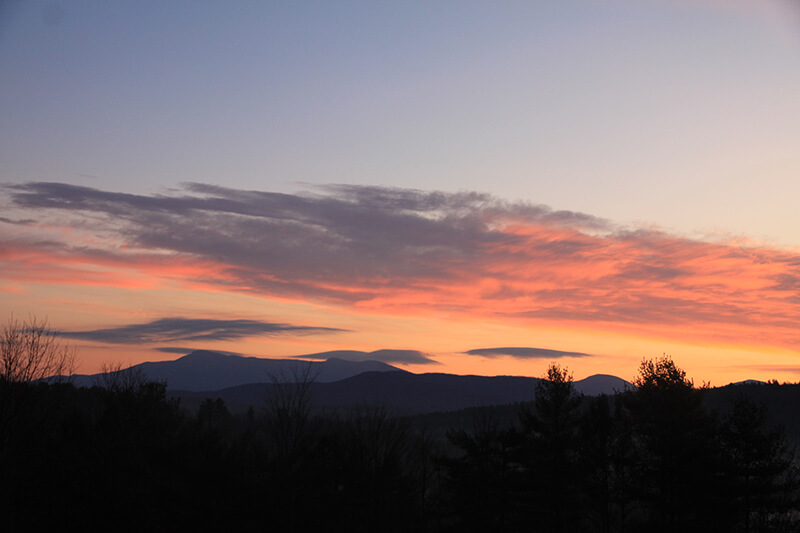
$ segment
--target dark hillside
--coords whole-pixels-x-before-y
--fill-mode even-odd
[[[733,384],[722,387],[710,389],[705,395],[705,404],[708,409],[717,410],[721,413],[727,413],[739,395],[746,395],[757,403],[764,404],[767,409],[771,423],[783,426],[790,441],[800,444],[800,384],[756,383],[744,383],[740,384]]]

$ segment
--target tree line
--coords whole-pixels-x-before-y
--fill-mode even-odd
[[[230,413],[222,399],[207,398],[194,413],[167,397],[166,383],[149,380],[135,369],[109,365],[95,386],[79,388],[48,376],[70,367],[73,353],[53,340],[42,323],[11,323],[0,338],[2,369],[20,368],[27,359],[48,359],[29,366],[48,370],[24,373],[0,370],[0,513],[5,531],[36,531],[72,523],[91,529],[167,531],[233,529],[241,531],[505,531],[555,532],[718,531],[762,532],[799,530],[797,468],[793,451],[780,429],[772,426],[766,409],[743,395],[725,412],[710,411],[702,406],[706,387],[696,387],[668,356],[643,361],[633,387],[612,396],[583,397],[576,393],[568,370],[552,363],[530,403],[518,405],[514,422],[502,424],[489,408],[475,411],[471,429],[450,429],[445,438],[374,405],[343,412],[316,410],[308,387],[313,380],[307,369],[288,376],[274,376],[261,404],[238,416]]]
[[[643,361],[633,388],[613,395],[584,398],[575,393],[570,373],[553,363],[530,405],[521,405],[517,423],[504,427],[485,419],[471,431],[460,430],[448,434],[461,453],[446,459],[448,489],[453,496],[455,520],[461,530],[483,531],[610,532],[636,531],[659,532],[723,531],[728,532],[800,531],[800,515],[797,511],[798,479],[794,452],[780,428],[771,425],[767,410],[742,393],[726,413],[711,412],[702,406],[706,387],[696,387],[668,356]]]

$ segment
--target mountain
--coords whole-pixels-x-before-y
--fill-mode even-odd
[[[274,378],[280,381],[294,381],[307,369],[313,382],[312,388],[313,400],[318,406],[328,408],[348,408],[367,405],[379,405],[402,413],[424,413],[462,409],[476,406],[509,404],[533,400],[538,378],[508,376],[464,376],[439,373],[413,374],[379,361],[355,361],[333,358],[322,361],[304,361],[296,359],[268,359],[226,354],[212,351],[198,350],[172,361],[142,363],[133,367],[152,380],[166,380],[170,396],[182,398],[185,407],[191,409],[206,397],[222,397],[232,411],[240,411],[263,404],[265,391]],[[576,391],[586,395],[611,394],[630,385],[620,378],[608,375],[595,375],[575,382]],[[77,386],[90,386],[98,382],[99,375],[72,377]]]
[[[251,383],[270,383],[272,375],[280,380],[290,380],[298,373],[309,367],[309,375],[317,384],[343,380],[365,372],[406,372],[388,364],[377,361],[349,361],[333,358],[326,361],[315,361],[311,362],[294,359],[268,359],[230,355],[212,351],[198,350],[173,361],[149,362],[134,365],[133,369],[139,369],[151,380],[167,380],[168,390],[197,391],[214,391]],[[73,382],[79,386],[90,386],[96,383],[99,375],[73,375]]]
[[[611,395],[617,392],[621,392],[628,388],[632,387],[632,384],[622,379],[615,376],[602,374],[596,374],[574,383],[576,391],[587,396],[593,396],[603,394],[607,394]]]
[[[776,382],[766,383],[755,380],[747,380],[742,383],[709,389],[704,396],[704,404],[706,408],[725,414],[740,396],[747,396],[757,404],[765,406],[768,413],[770,426],[776,424],[783,426],[788,437],[796,443],[800,443],[800,411],[797,407],[800,403],[800,383],[780,385]]]
[[[740,385],[762,385],[766,384],[766,382],[758,380],[749,379],[741,381],[735,382],[730,383],[729,385],[735,386]]]
[[[347,409],[367,405],[384,407],[395,413],[410,414],[430,413],[440,411],[451,411],[480,406],[509,404],[532,401],[540,378],[505,376],[464,376],[438,373],[416,374],[405,372],[366,372],[335,382],[314,382],[310,389],[312,402],[319,407],[330,409]],[[181,398],[183,406],[192,411],[204,398],[222,398],[232,412],[242,412],[250,406],[257,408],[263,405],[265,395],[271,385],[266,383],[252,383],[222,390],[201,392],[173,391],[171,395]],[[591,395],[605,393],[612,394],[617,390],[622,390],[627,382],[613,376],[598,375],[575,382],[576,391]]]

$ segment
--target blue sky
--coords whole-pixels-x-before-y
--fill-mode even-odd
[[[0,37],[0,80],[4,93],[0,170],[5,181],[54,180],[145,192],[192,180],[260,189],[297,190],[305,183],[350,183],[450,190],[478,190],[627,221],[639,220],[685,231],[723,231],[800,245],[792,199],[800,197],[796,148],[800,143],[800,20],[789,2],[569,2],[263,2],[13,2],[4,9]]]

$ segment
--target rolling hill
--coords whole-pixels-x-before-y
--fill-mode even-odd
[[[291,382],[306,369],[313,380],[311,391],[314,403],[320,407],[338,409],[369,405],[383,406],[397,413],[414,414],[456,410],[487,405],[501,405],[532,400],[539,378],[508,376],[466,376],[438,373],[414,374],[379,361],[352,361],[333,357],[323,361],[306,361],[295,359],[268,359],[225,354],[218,352],[199,350],[172,361],[142,363],[132,367],[153,380],[166,380],[169,396],[181,399],[184,407],[192,411],[204,398],[222,398],[232,412],[242,412],[250,406],[258,407],[263,405],[265,394],[273,380]],[[596,375],[575,382],[576,391],[587,395],[612,394],[628,385],[623,379],[607,375]],[[90,386],[98,383],[100,374],[72,376],[77,386]]]
[[[508,404],[533,400],[539,378],[508,376],[466,376],[438,373],[416,374],[405,372],[366,372],[339,381],[331,382],[314,382],[310,390],[313,403],[319,407],[330,409],[349,409],[361,406],[373,405],[382,406],[397,414],[417,414],[441,411],[450,411],[479,406]],[[197,392],[173,390],[171,396],[181,398],[184,406],[190,409],[206,398],[222,398],[232,412],[242,412],[250,406],[257,408],[264,405],[264,399],[271,385],[267,383],[251,383],[221,390]],[[576,391],[589,395],[614,392],[623,389],[627,382],[612,376],[597,375],[575,382]]]

